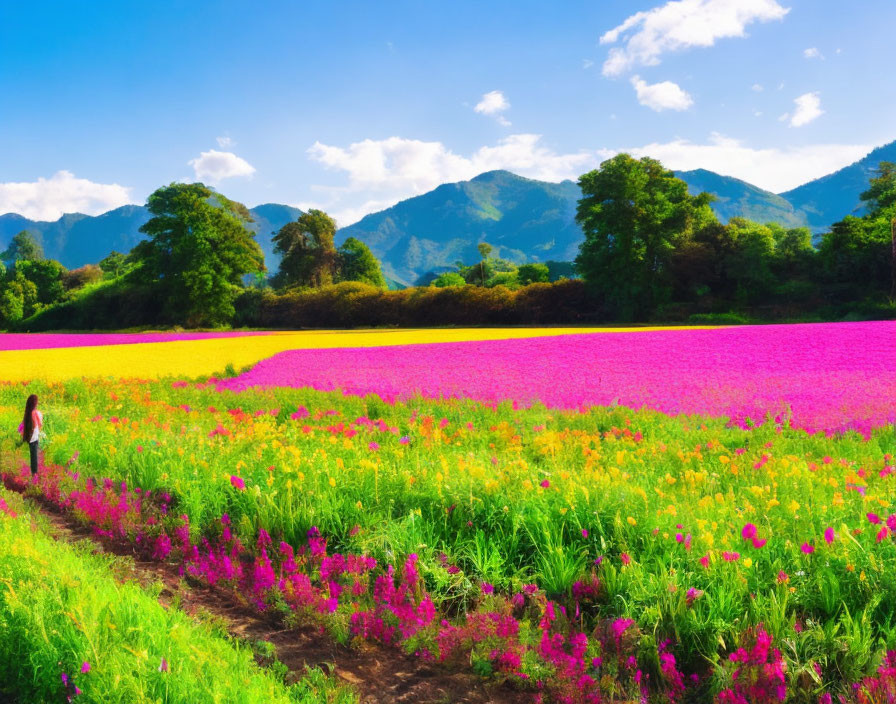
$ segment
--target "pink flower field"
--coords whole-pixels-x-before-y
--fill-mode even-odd
[[[389,401],[420,395],[427,397],[464,397],[492,403],[511,401],[525,405],[539,401],[552,408],[574,409],[615,403],[636,408],[644,406],[670,414],[696,414],[728,417],[733,423],[762,422],[768,413],[809,432],[855,430],[867,435],[873,427],[896,422],[896,322],[876,322],[754,326],[700,330],[670,330],[630,333],[604,333],[498,341],[450,343],[388,347],[285,351],[263,361],[242,376],[222,382],[221,387],[237,391],[255,386],[307,386],[322,390],[341,390],[347,394],[377,394]]]
[[[0,333],[0,351],[7,351],[37,349],[49,349],[75,347],[163,342],[263,335],[267,332],[201,332],[191,333],[183,332],[181,333],[134,333],[66,334]]]

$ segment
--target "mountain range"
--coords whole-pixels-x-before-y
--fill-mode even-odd
[[[440,185],[430,192],[402,201],[385,210],[369,215],[337,232],[337,244],[351,235],[367,243],[382,263],[385,275],[396,282],[408,286],[430,272],[448,269],[458,261],[478,261],[477,243],[487,241],[495,247],[495,255],[514,261],[572,261],[584,236],[573,218],[580,193],[575,181],[553,183],[524,178],[507,171],[490,171],[467,181]],[[713,208],[722,222],[739,215],[760,222],[776,221],[788,227],[807,226],[817,235],[848,214],[862,214],[861,193],[881,161],[896,161],[896,141],[878,148],[854,164],[786,192],[775,194],[738,179],[702,169],[676,172],[694,194],[705,190],[717,196]],[[46,255],[72,268],[101,260],[112,250],[127,252],[142,238],[139,228],[150,218],[145,206],[127,205],[97,216],[70,213],[53,222],[33,221],[13,213],[0,215],[0,252],[17,232],[28,229],[42,242]],[[302,213],[298,208],[278,204],[263,204],[249,210],[255,221],[249,226],[256,233],[270,271],[278,266],[270,235]]]

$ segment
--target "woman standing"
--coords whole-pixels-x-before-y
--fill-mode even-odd
[[[31,472],[32,476],[36,476],[38,469],[38,445],[40,433],[43,423],[42,413],[37,408],[38,402],[38,398],[34,393],[27,398],[22,426],[22,437],[24,442],[28,442],[30,451],[30,458]]]

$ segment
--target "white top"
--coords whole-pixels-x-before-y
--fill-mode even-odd
[[[41,411],[35,409],[33,412],[33,419],[37,421],[34,424],[32,435],[29,442],[34,442],[38,441],[40,432],[42,425],[42,415]]]

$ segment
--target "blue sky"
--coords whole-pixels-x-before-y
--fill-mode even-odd
[[[619,150],[654,156],[671,168],[710,168],[779,192],[852,162],[874,147],[896,139],[896,83],[890,75],[896,62],[896,4],[890,0],[645,0],[592,0],[588,2],[202,2],[32,2],[0,4],[0,210],[49,220],[71,210],[95,214],[128,202],[142,203],[153,189],[168,182],[202,180],[247,205],[272,202],[325,208],[343,225],[407,197],[498,167],[547,181],[576,177]]]

